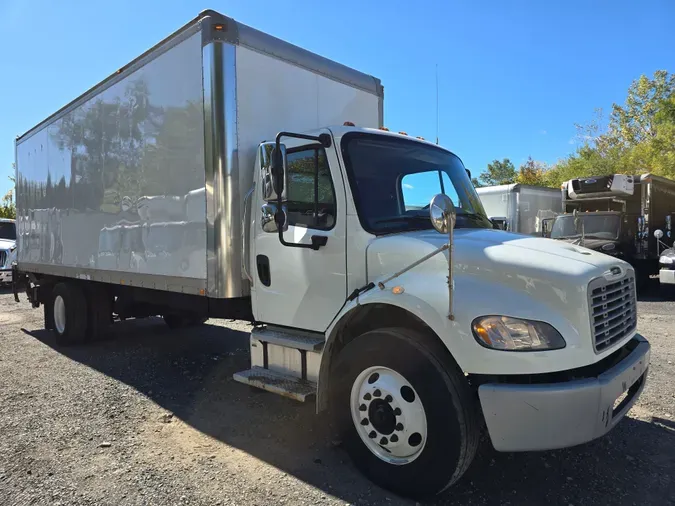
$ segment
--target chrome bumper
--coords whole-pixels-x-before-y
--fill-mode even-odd
[[[630,409],[644,389],[650,358],[650,344],[639,334],[634,337],[638,345],[621,361],[598,376],[558,383],[538,384],[484,384],[479,387],[479,396],[491,440],[497,451],[528,451],[554,449],[573,446],[587,442],[602,436],[614,427]],[[623,394],[627,394],[619,404],[615,403]]]
[[[660,269],[659,273],[659,277],[660,283],[665,284],[675,284],[675,270],[665,269]]]

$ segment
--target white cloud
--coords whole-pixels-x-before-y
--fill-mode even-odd
[[[403,188],[410,189],[414,189],[414,186],[407,183],[403,183],[402,186]]]

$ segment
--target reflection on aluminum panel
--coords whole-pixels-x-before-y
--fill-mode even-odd
[[[17,144],[17,223],[20,245],[20,262],[36,262],[72,267],[93,267],[114,271],[128,271],[205,279],[206,275],[205,226],[203,102],[200,35],[196,34],[85,102]]]

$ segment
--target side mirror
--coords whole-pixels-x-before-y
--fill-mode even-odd
[[[271,233],[277,233],[279,229],[277,221],[278,208],[276,203],[267,203],[262,206],[261,227],[264,232]],[[282,230],[285,231],[288,229],[287,214],[286,205],[282,206],[280,220],[284,221]]]
[[[260,145],[260,164],[262,172],[261,179],[263,195],[263,199],[268,202],[278,202],[278,194],[277,189],[281,189],[282,200],[285,200],[285,192],[284,194],[286,167],[286,150],[285,145],[281,144],[281,153],[277,153],[274,142],[268,142]],[[275,159],[279,162],[275,168]]]
[[[502,230],[507,230],[507,227],[508,223],[507,218],[503,217],[491,217],[489,218],[494,227],[494,228]]]
[[[456,218],[456,212],[454,204],[451,198],[444,194],[437,194],[432,199],[429,207],[430,217],[433,227],[439,232],[445,234],[449,233],[451,229],[454,229]]]
[[[272,151],[272,179],[274,194],[282,196],[282,200],[284,200],[285,178],[287,171],[287,158],[285,145],[279,143],[278,148],[275,146]]]
[[[542,237],[550,238],[555,218],[547,218],[542,220],[542,228],[541,233]]]

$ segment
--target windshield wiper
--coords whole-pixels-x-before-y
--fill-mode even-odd
[[[416,215],[404,215],[400,216],[393,217],[380,219],[375,221],[375,223],[401,222],[410,222],[417,221],[421,220],[426,222],[430,222],[430,218],[428,216]]]
[[[459,216],[464,216],[475,219],[480,219],[478,220],[484,221],[486,218],[482,215],[477,213],[465,212],[457,212],[456,215]]]

